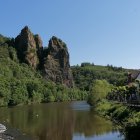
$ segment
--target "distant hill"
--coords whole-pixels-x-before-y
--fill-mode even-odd
[[[103,79],[107,80],[109,83],[114,85],[119,86],[127,84],[128,77],[128,72],[134,72],[139,70],[127,69],[121,67],[117,67],[110,65],[104,66],[91,64],[86,62],[87,63],[82,63],[81,66],[72,66],[73,77],[75,82],[75,84],[78,88],[82,90],[86,90],[88,91],[90,87],[91,83],[93,83],[94,80],[98,79],[102,80]]]

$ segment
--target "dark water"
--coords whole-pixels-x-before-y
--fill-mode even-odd
[[[111,122],[104,119],[98,116],[89,106],[86,102],[73,102],[69,103],[54,103],[35,105],[25,106],[21,106],[10,108],[0,108],[0,123],[4,123],[8,128],[8,129],[6,133],[7,134],[11,136],[15,135],[14,136],[16,140],[121,140],[122,138],[121,134],[114,127]]]

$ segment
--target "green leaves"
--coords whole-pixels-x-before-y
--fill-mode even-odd
[[[107,94],[111,91],[111,85],[105,80],[95,80],[91,86],[90,91],[90,93],[88,99],[88,103],[90,103],[92,105],[96,104],[96,102],[102,99],[106,98]]]
[[[87,95],[87,93],[83,91],[81,91],[77,89],[70,89],[62,85],[58,85],[52,82],[48,82],[45,80],[43,78],[39,73],[28,66],[29,65],[24,64],[20,64],[16,61],[10,60],[12,59],[3,58],[1,59],[0,60],[0,106],[14,105],[32,103],[48,102],[61,101],[79,100],[83,99],[82,100],[86,99]]]
[[[20,63],[17,57],[17,51],[14,46],[14,40],[12,39],[7,38],[0,35],[0,106],[14,105],[23,104],[34,103],[47,102],[62,101],[79,100],[83,100],[87,98],[87,94],[85,91],[81,91],[78,89],[72,88],[74,89],[70,89],[64,86],[65,85],[56,84],[52,82],[44,80],[41,74],[37,71],[31,67],[24,63]],[[35,52],[35,49],[30,49],[29,52],[31,53]],[[63,43],[63,46],[66,47],[66,44]]]
[[[127,80],[127,76],[126,74],[127,70],[122,70],[119,68],[115,67],[115,69],[109,69],[108,66],[101,66],[95,65],[88,63],[82,63],[81,66],[73,66],[72,69],[74,79],[75,83],[75,84],[78,88],[82,90],[86,90],[89,91],[90,89],[91,82],[92,83],[96,80],[105,80],[109,82],[111,84],[116,85],[118,86],[123,85],[125,84]]]

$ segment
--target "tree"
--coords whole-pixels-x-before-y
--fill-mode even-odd
[[[93,105],[100,100],[104,98],[106,98],[106,97],[109,91],[110,93],[111,89],[111,85],[105,80],[95,80],[92,85],[90,89],[90,93],[88,99],[88,103],[92,105]]]

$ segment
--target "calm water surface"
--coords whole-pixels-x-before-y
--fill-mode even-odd
[[[11,135],[15,137],[15,140],[122,140],[123,137],[121,135],[114,127],[111,122],[104,119],[98,116],[94,111],[87,103],[82,101],[82,102],[60,103],[52,103],[36,105],[25,106],[21,106],[10,108],[1,108],[0,111],[0,123],[1,123],[5,124],[8,128],[6,134]]]

